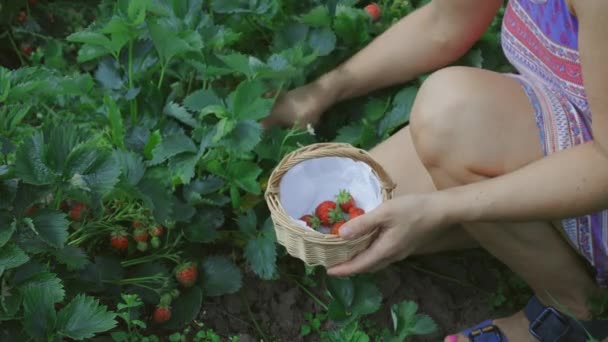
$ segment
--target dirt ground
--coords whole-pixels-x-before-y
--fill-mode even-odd
[[[410,341],[441,341],[444,336],[487,319],[506,314],[512,310],[505,307],[495,311],[489,303],[491,296],[497,293],[498,273],[504,271],[504,267],[485,252],[473,250],[455,254],[420,257],[394,265],[379,274],[381,278],[377,282],[384,299],[381,310],[374,314],[363,318],[381,330],[385,327],[391,328],[390,305],[406,300],[412,300],[419,304],[421,312],[429,315],[439,324],[439,333]],[[206,299],[204,308],[199,318],[208,327],[213,329],[222,336],[239,336],[241,342],[262,341],[251,318],[254,317],[261,330],[271,341],[319,341],[319,335],[300,337],[300,327],[305,321],[304,312],[321,313],[322,309],[294,281],[284,277],[277,281],[261,281],[252,276],[245,276],[243,290],[236,294],[213,299]],[[323,291],[310,288],[318,297],[327,301]],[[324,328],[331,329],[331,323],[327,323]]]

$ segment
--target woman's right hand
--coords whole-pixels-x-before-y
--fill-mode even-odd
[[[326,89],[316,81],[292,90],[284,94],[280,94],[269,116],[262,121],[262,125],[266,128],[276,125],[284,127],[295,127],[304,128],[309,124],[313,125],[317,123],[325,110],[334,104],[336,100],[333,92]]]

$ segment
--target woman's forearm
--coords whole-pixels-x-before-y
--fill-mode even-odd
[[[500,5],[500,1],[452,0],[436,0],[403,18],[345,63],[322,77],[317,81],[320,87],[327,90],[338,101],[361,95],[388,86],[405,82],[414,78],[423,73],[438,69],[453,62],[465,54],[480,37],[493,18]]]
[[[527,165],[516,171],[488,180],[438,192],[433,203],[446,223],[454,223],[484,221],[512,221],[555,220],[587,214],[608,208],[608,157],[596,143],[592,141],[560,152]]]

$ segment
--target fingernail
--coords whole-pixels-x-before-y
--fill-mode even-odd
[[[457,335],[450,335],[445,338],[444,342],[458,342],[458,338]]]

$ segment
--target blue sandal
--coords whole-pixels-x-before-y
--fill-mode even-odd
[[[543,305],[536,296],[533,296],[525,307],[524,312],[530,323],[529,332],[537,339],[542,342],[558,342],[562,341],[573,342],[585,342],[591,336],[600,341],[608,337],[608,320],[582,321],[577,321],[563,314],[553,307]],[[492,320],[488,320],[459,333],[469,338],[470,342],[508,342],[506,337],[497,326],[493,325]]]

